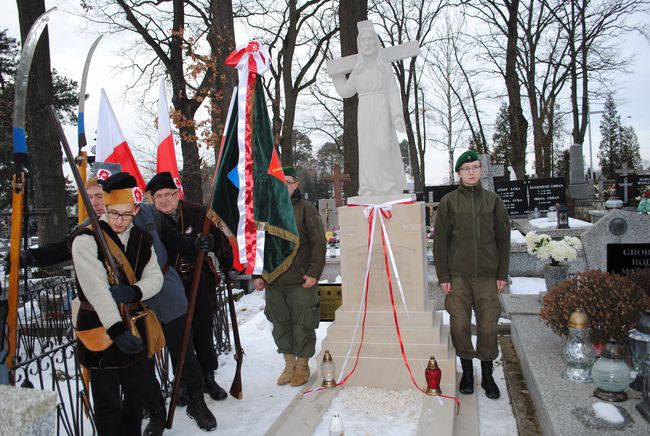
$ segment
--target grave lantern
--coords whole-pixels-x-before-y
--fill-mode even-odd
[[[590,325],[588,317],[585,313],[578,309],[571,314],[569,318],[568,325],[569,335],[563,350],[562,356],[566,366],[561,375],[563,379],[583,383],[591,382],[591,369],[595,359],[595,354],[590,339]]]
[[[321,372],[323,379],[322,383],[322,387],[329,388],[336,387],[337,385],[335,378],[335,365],[329,350],[325,350],[321,364]]]
[[[434,396],[443,394],[440,388],[441,375],[441,371],[434,356],[431,356],[426,369],[425,370],[425,377],[427,384],[426,394]]]
[[[629,387],[638,391],[643,391],[643,363],[650,355],[650,310],[645,310],[645,312],[638,321],[635,329],[630,330],[629,335],[628,335],[633,364],[636,375],[635,380],[629,385]]]
[[[650,354],[643,363],[642,367],[643,369],[642,374],[643,380],[642,401],[636,404],[635,407],[640,414],[644,417],[644,419],[650,423]]]
[[[559,204],[557,207],[557,228],[560,229],[568,229],[569,227],[569,214],[568,209],[565,205]]]
[[[592,367],[592,374],[593,382],[598,387],[594,390],[593,395],[602,400],[613,402],[627,401],[628,397],[624,391],[629,382],[630,370],[626,363],[623,361],[620,347],[614,339],[610,339],[607,343],[599,359]]]

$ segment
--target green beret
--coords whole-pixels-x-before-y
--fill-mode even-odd
[[[292,166],[283,166],[282,169],[284,173],[285,176],[289,176],[294,178],[295,180],[297,177],[297,173],[294,167]]]
[[[457,160],[455,166],[455,172],[458,172],[460,168],[464,163],[477,161],[481,159],[480,158],[477,152],[472,150],[468,150],[461,154]]]

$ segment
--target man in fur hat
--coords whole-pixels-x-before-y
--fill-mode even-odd
[[[77,351],[80,364],[90,369],[90,378],[94,403],[95,419],[99,435],[139,435],[141,431],[142,410],[146,399],[146,390],[141,389],[141,382],[147,375],[147,357],[145,344],[141,339],[133,335],[122,319],[117,305],[134,303],[150,298],[160,291],[163,281],[163,276],[153,250],[151,236],[133,226],[132,222],[139,209],[135,206],[136,186],[135,178],[126,173],[120,173],[102,182],[106,212],[100,219],[100,226],[106,237],[111,239],[131,266],[135,275],[135,282],[131,284],[111,284],[104,263],[104,254],[99,250],[93,234],[98,229],[82,228],[73,236],[71,251],[78,284],[78,296],[81,303],[76,320],[78,334],[102,327],[112,343],[106,348],[90,346],[90,342],[79,341]]]
[[[213,335],[213,315],[216,309],[216,288],[219,278],[218,273],[210,258],[206,256],[197,293],[197,299],[192,321],[193,339],[193,346],[202,369],[204,378],[204,390],[213,400],[224,400],[228,395],[225,390],[219,386],[215,379],[214,371],[218,368],[218,364]],[[152,197],[157,210],[184,234],[193,236],[201,232],[207,211],[204,206],[179,199],[179,190],[169,172],[161,172],[152,178],[147,185],[146,190]],[[169,264],[179,272],[188,296],[191,289],[194,266],[196,256],[176,252],[168,248]],[[232,253],[227,239],[221,230],[212,224],[210,232],[214,238],[214,251],[222,270],[227,272],[232,266]]]

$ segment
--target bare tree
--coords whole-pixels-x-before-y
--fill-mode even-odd
[[[359,186],[358,138],[357,125],[358,97],[345,98],[343,104],[344,126],[343,132],[344,154],[344,171],[350,175],[350,180],[343,185],[347,197],[357,195]],[[368,0],[340,0],[338,13],[340,32],[341,56],[351,55],[357,53],[357,28],[356,23],[367,19],[368,11]]]
[[[523,179],[525,172],[528,122],[523,113],[521,90],[521,82],[518,72],[518,23],[520,7],[520,0],[482,0],[468,2],[467,4],[470,15],[479,19],[488,26],[490,33],[479,40],[484,47],[486,56],[493,61],[505,82],[508,98],[508,106],[512,149],[512,165],[518,179]]]
[[[84,0],[81,5],[86,11],[85,17],[93,22],[107,26],[109,32],[131,32],[139,36],[133,44],[124,51],[128,61],[126,68],[132,68],[137,74],[135,81],[127,86],[132,89],[139,85],[151,89],[163,72],[169,75],[172,87],[173,121],[179,130],[183,160],[182,178],[187,199],[201,203],[202,191],[197,129],[195,116],[204,99],[209,96],[215,82],[215,63],[210,55],[203,55],[197,48],[210,31],[213,19],[210,12],[209,4],[178,0],[160,0],[153,2],[130,0]]]
[[[60,144],[47,108],[54,103],[54,90],[50,63],[48,31],[46,27],[38,43],[31,66],[27,92],[27,129],[30,151],[29,155],[31,172],[30,180],[33,184],[33,204],[39,208],[47,208],[51,210],[52,219],[39,219],[39,243],[43,244],[64,238],[68,232],[65,191],[65,180],[62,168],[63,159]],[[21,38],[23,42],[36,19],[45,11],[44,0],[17,0]]]
[[[415,40],[424,47],[430,44],[433,33],[435,20],[441,12],[447,5],[447,0],[407,0],[400,2],[386,2],[378,0],[373,0],[371,9],[373,14],[377,19],[380,27],[379,36],[385,46],[392,46]],[[393,68],[396,74],[401,96],[407,137],[409,144],[411,173],[414,178],[414,187],[416,192],[422,192],[424,187],[424,161],[420,159],[421,154],[417,148],[419,143],[421,151],[424,146],[422,139],[416,140],[416,130],[421,127],[414,128],[414,123],[419,123],[421,119],[419,106],[416,102],[420,94],[419,90],[417,58],[411,58],[407,60],[400,60],[393,63]]]

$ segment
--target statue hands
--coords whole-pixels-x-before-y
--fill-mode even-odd
[[[403,133],[406,131],[403,117],[401,115],[397,115],[393,117],[393,125],[396,130],[401,133]]]

